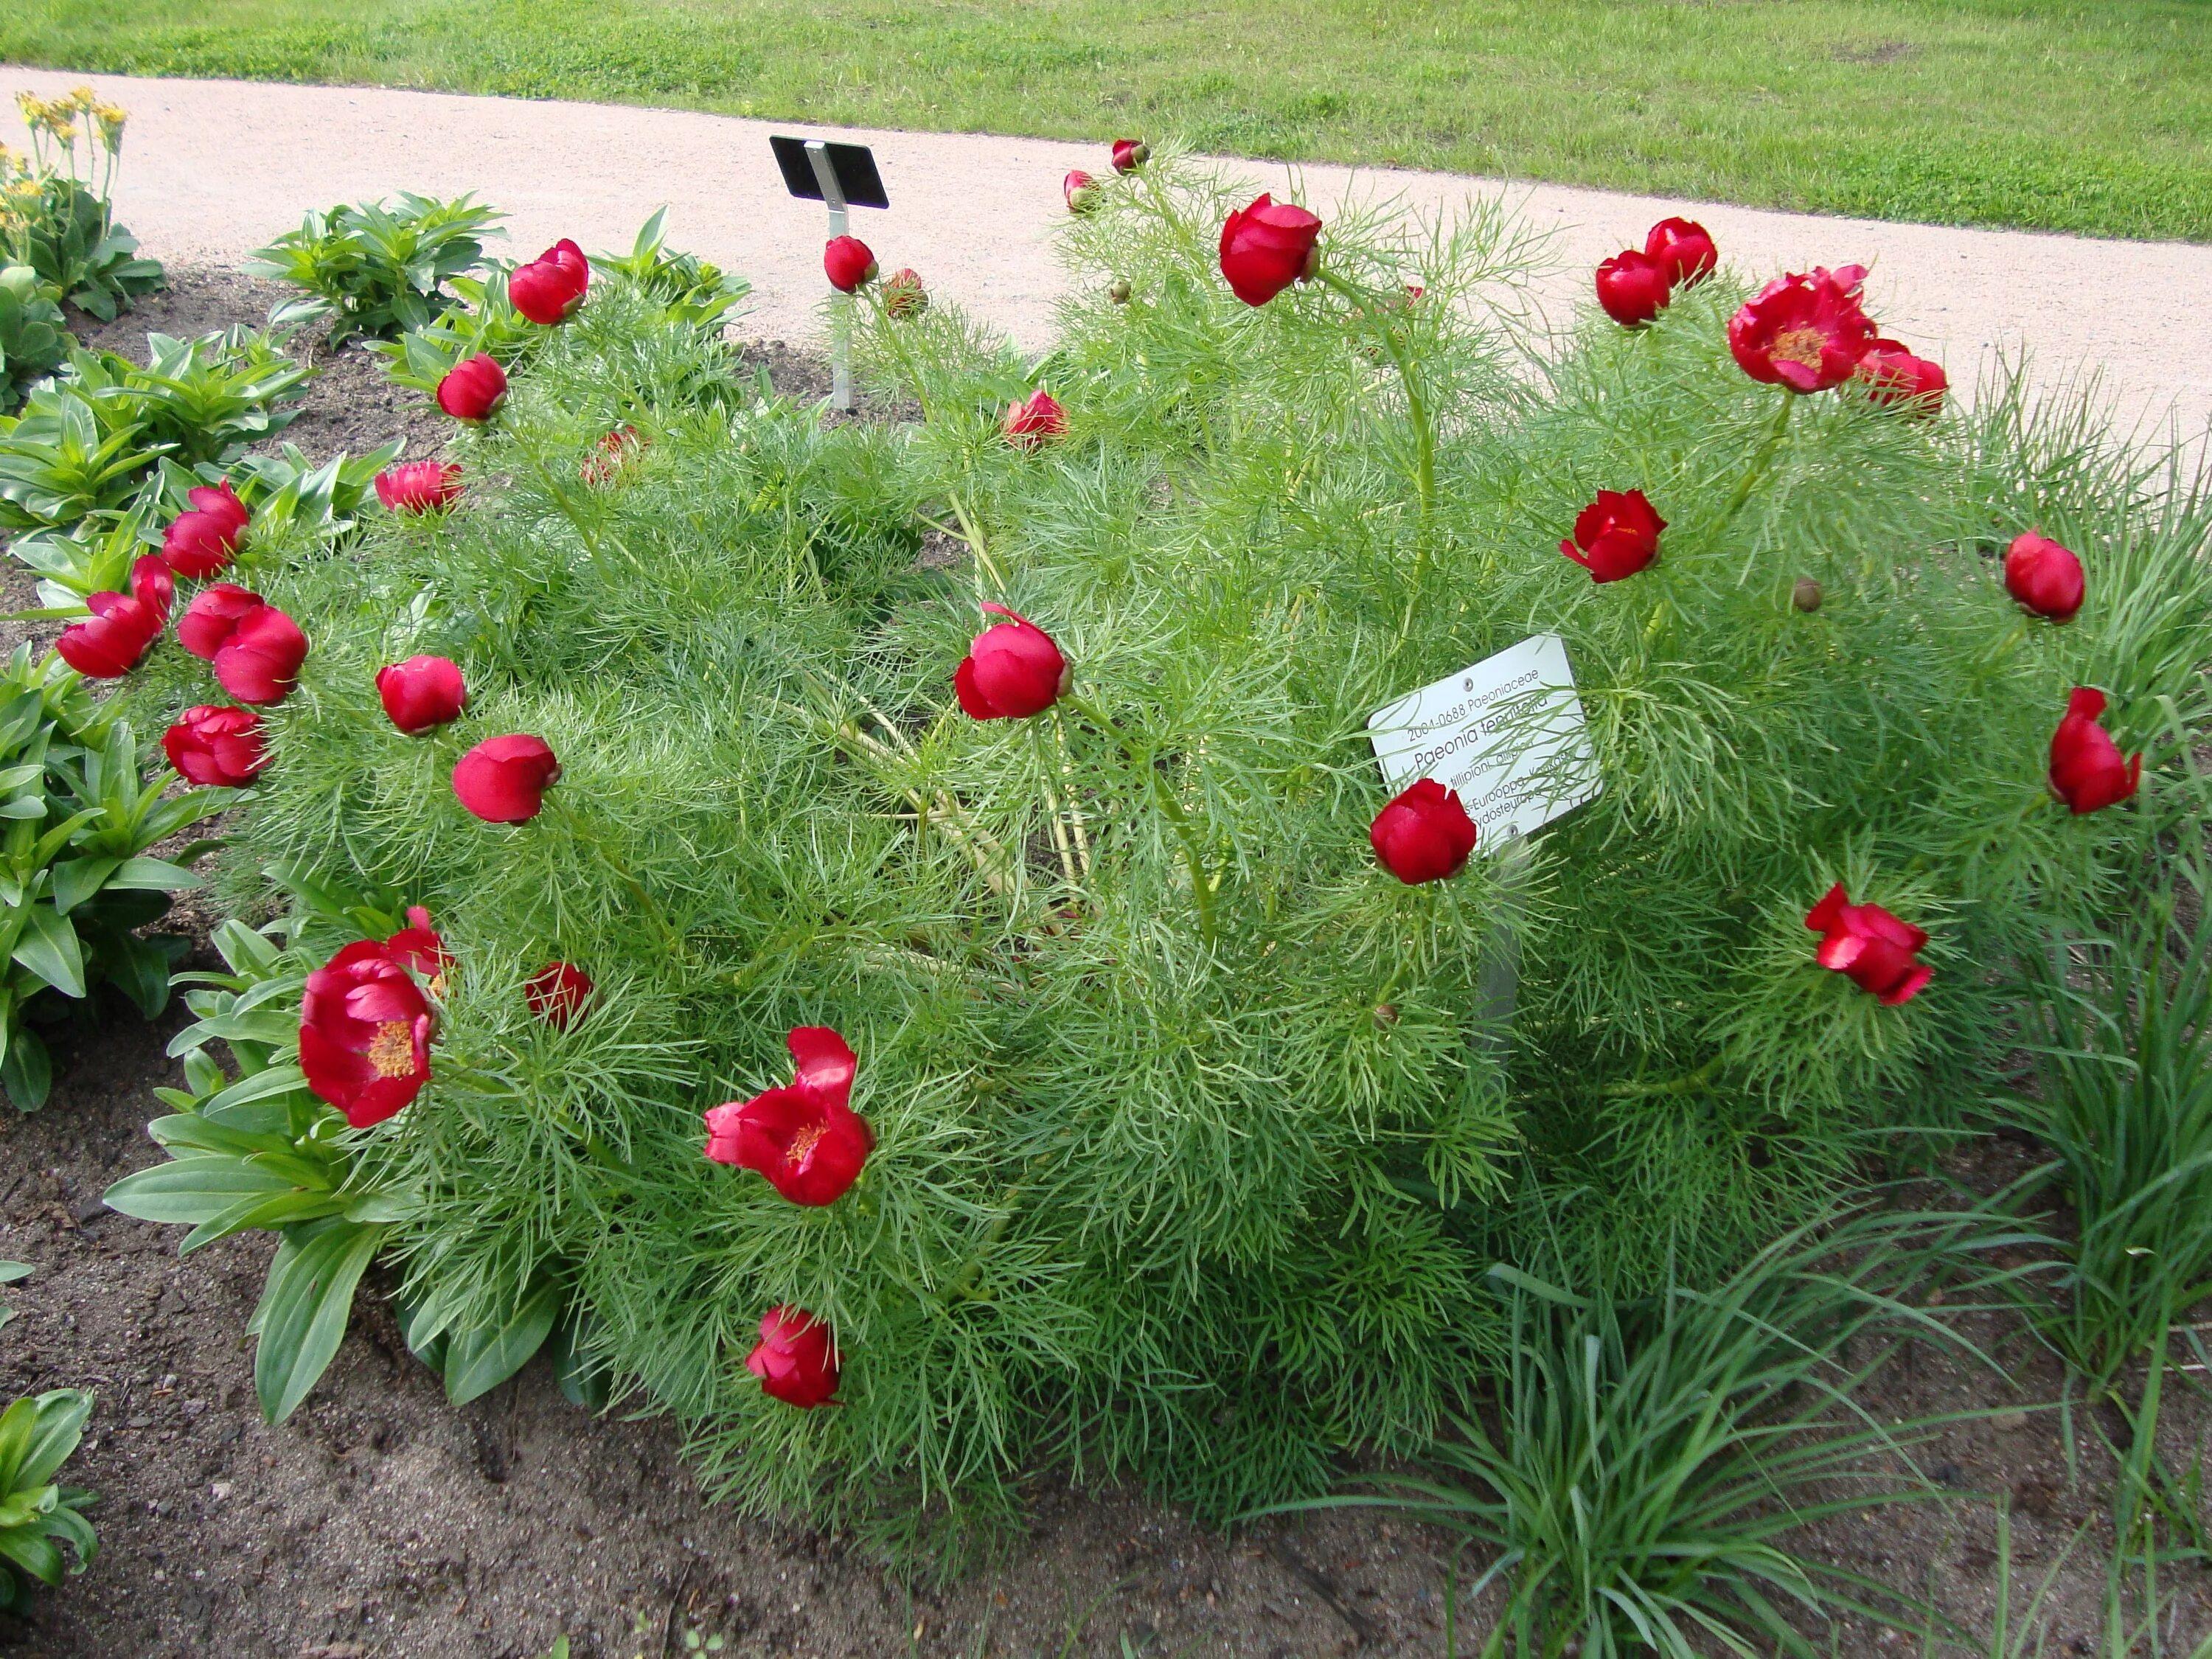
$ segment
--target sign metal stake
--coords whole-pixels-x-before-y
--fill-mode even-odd
[[[833,404],[839,410],[849,411],[852,408],[850,361],[853,296],[841,293],[832,296]],[[848,233],[848,204],[823,140],[807,140],[804,148],[828,210],[829,235],[832,240]]]

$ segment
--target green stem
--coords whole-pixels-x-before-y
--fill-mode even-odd
[[[1415,564],[1409,583],[1406,615],[1401,629],[1401,639],[1410,633],[1429,558],[1436,495],[1435,454],[1436,446],[1433,416],[1407,346],[1386,313],[1382,300],[1323,268],[1315,279],[1351,302],[1355,318],[1369,327],[1391,360],[1400,377],[1413,432],[1415,449],[1413,480],[1418,497]]]
[[[596,832],[589,828],[581,816],[556,797],[554,809],[573,840],[587,848],[615,878],[634,896],[641,912],[660,934],[672,960],[686,953],[685,942],[653,896],[632,872],[613,854]]]
[[[920,374],[899,333],[900,321],[890,315],[885,307],[877,299],[872,306],[878,319],[882,333],[897,358],[904,378],[912,386],[925,424],[929,423],[932,418],[926,389]]]
[[[1601,1091],[1607,1098],[1634,1098],[1678,1096],[1692,1093],[1711,1083],[1718,1075],[1725,1058],[1724,1054],[1717,1054],[1692,1073],[1658,1083],[1625,1082],[1608,1085]]]
[[[1119,746],[1133,772],[1146,779],[1163,814],[1177,834],[1183,848],[1202,938],[1210,947],[1217,942],[1213,888],[1205,874],[1205,862],[1194,829],[1164,775],[1103,710],[1072,693],[1066,693],[1057,701],[1098,727]]]
[[[1784,436],[1798,394],[1785,392],[1780,410],[1765,439],[1735,489],[1716,526],[1716,533],[1727,527],[1747,502],[1754,488],[1767,471]]]
[[[527,441],[515,427],[501,421],[517,451],[522,455],[562,514],[577,531],[594,563],[602,562],[603,551],[598,533],[553,476],[533,445]]]

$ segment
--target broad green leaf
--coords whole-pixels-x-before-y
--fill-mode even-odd
[[[544,1343],[553,1328],[562,1301],[560,1290],[550,1282],[539,1282],[503,1320],[489,1326],[456,1328],[449,1332],[445,1374],[448,1401],[458,1406],[478,1397],[516,1373]]]
[[[201,1224],[244,1199],[265,1197],[295,1191],[293,1182],[257,1164],[222,1156],[198,1156],[180,1158],[126,1176],[108,1188],[103,1197],[108,1207],[140,1219],[168,1224]]]
[[[36,1397],[33,1430],[27,1455],[17,1473],[17,1485],[40,1486],[46,1484],[76,1449],[94,1404],[93,1395],[72,1388],[46,1392]]]
[[[73,926],[49,905],[38,902],[28,909],[24,929],[13,951],[13,959],[68,996],[81,999],[86,994],[82,949]]]
[[[148,856],[134,856],[121,860],[109,884],[118,889],[170,891],[204,885],[204,877],[179,864]]]
[[[35,1032],[20,1024],[8,1035],[4,1057],[0,1057],[0,1080],[13,1103],[21,1111],[34,1111],[45,1104],[50,1092],[52,1078],[51,1057],[43,1039]]]
[[[252,1319],[259,1337],[255,1365],[256,1389],[265,1418],[273,1424],[283,1422],[308,1393],[334,1357],[343,1338],[357,1282],[381,1244],[386,1230],[331,1218],[288,1229],[270,1268],[265,1291]]]

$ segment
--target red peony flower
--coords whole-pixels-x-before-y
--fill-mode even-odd
[[[1595,582],[1606,583],[1635,574],[1648,567],[1658,555],[1660,533],[1667,527],[1640,489],[1622,492],[1600,490],[1595,501],[1577,514],[1571,539],[1560,542],[1561,553],[1587,568]]]
[[[511,734],[487,739],[469,750],[456,765],[452,780],[453,791],[466,810],[489,823],[513,823],[530,821],[542,810],[544,791],[560,777],[560,766],[551,749],[540,738],[526,734]]]
[[[191,508],[171,522],[165,533],[161,557],[176,576],[204,580],[227,567],[243,541],[251,515],[227,478],[216,487],[198,486],[187,492]]]
[[[894,319],[903,319],[919,315],[928,308],[929,300],[922,280],[912,268],[902,268],[886,278],[881,293],[886,315]]]
[[[838,1385],[840,1366],[832,1336],[827,1326],[805,1310],[783,1305],[772,1309],[760,1322],[760,1340],[747,1358],[746,1368],[760,1379],[764,1394],[800,1409],[811,1409],[830,1402]]]
[[[594,988],[592,980],[580,969],[563,961],[550,963],[524,983],[526,1000],[532,1012],[556,1030],[566,1032],[580,1019]]]
[[[467,692],[460,669],[448,659],[434,655],[418,655],[378,670],[374,682],[386,714],[400,731],[413,736],[456,719],[466,706]]]
[[[2072,550],[2033,530],[2017,536],[2009,545],[2003,563],[2003,580],[2008,594],[2028,611],[2057,623],[2068,622],[2079,611],[2084,600],[2086,587],[2083,568],[2077,556]]]
[[[1113,167],[1118,173],[1125,174],[1132,173],[1148,161],[1150,156],[1149,146],[1142,138],[1122,138],[1113,141],[1111,153]]]
[[[145,555],[134,561],[130,577],[131,595],[146,607],[155,618],[157,632],[167,621],[174,597],[175,581],[170,568],[160,556]]]
[[[507,392],[507,378],[501,366],[490,356],[480,352],[461,362],[441,379],[435,391],[436,402],[448,416],[471,424],[488,422],[505,400]]]
[[[1768,284],[1733,317],[1727,330],[1730,350],[1740,366],[1753,380],[1805,393],[1827,389],[1850,379],[1875,335],[1875,327],[1860,307],[1860,287],[1866,275],[1863,267],[1850,265],[1832,271],[1817,267],[1809,276],[1791,273]]]
[[[824,271],[833,289],[849,295],[876,276],[878,267],[874,255],[864,242],[848,234],[830,240],[825,245]]]
[[[515,309],[534,324],[550,326],[565,321],[582,304],[591,274],[587,259],[575,242],[563,239],[533,261],[517,267],[508,277],[508,296]]]
[[[1100,192],[1095,178],[1080,169],[1069,171],[1063,179],[1063,194],[1067,209],[1071,213],[1080,214],[1091,210],[1097,204]]]
[[[580,476],[586,484],[601,488],[621,479],[647,441],[634,427],[625,423],[604,434],[594,447],[580,462]]]
[[[758,1170],[782,1198],[805,1206],[827,1206],[851,1188],[873,1146],[872,1132],[848,1104],[857,1065],[856,1056],[838,1032],[827,1027],[804,1026],[790,1030],[787,1042],[796,1065],[794,1083],[767,1091],[745,1102],[725,1103],[704,1114],[708,1133],[704,1154],[711,1161]]]
[[[1695,222],[1679,217],[1668,217],[1650,227],[1644,252],[1660,264],[1672,283],[1686,285],[1700,281],[1717,266],[1717,250],[1714,240],[1703,226]]]
[[[435,1027],[435,1013],[408,967],[378,941],[364,940],[345,947],[307,980],[300,1027],[300,1061],[309,1086],[317,1096],[340,1109],[355,1128],[368,1127],[393,1116],[414,1099],[430,1077],[428,1046]]]
[[[90,594],[86,602],[92,616],[64,629],[55,646],[58,653],[79,673],[92,678],[118,678],[134,668],[161,630],[162,620],[148,604],[137,598],[108,591]]]
[[[281,702],[295,687],[309,645],[301,631],[287,613],[264,604],[240,618],[228,635],[215,651],[211,660],[215,678],[228,694],[243,702],[267,705]]]
[[[1627,249],[1601,262],[1595,270],[1595,289],[1598,301],[1607,315],[1624,326],[1635,327],[1650,322],[1668,303],[1672,283],[1663,261],[1633,249]]]
[[[246,787],[269,762],[258,714],[237,707],[201,705],[189,708],[162,736],[162,746],[172,767],[185,780],[201,786],[238,788]]]
[[[2057,728],[2051,742],[2049,778],[2050,789],[2076,815],[2084,815],[2124,801],[2137,791],[2142,768],[2141,753],[2124,761],[2117,744],[2099,722],[2107,705],[2104,693],[2093,688],[2079,687],[2070,694],[2067,712]]]
[[[1317,239],[1323,222],[1295,204],[1273,203],[1271,194],[1262,193],[1246,209],[1231,211],[1221,230],[1218,257],[1221,271],[1236,295],[1250,307],[1262,306],[1294,282],[1310,278],[1318,270]]]
[[[1456,875],[1465,866],[1476,844],[1478,831],[1456,793],[1426,777],[1417,780],[1382,809],[1370,826],[1370,842],[1379,860],[1391,874],[1409,886]]]
[[[983,611],[1010,619],[990,627],[973,639],[970,652],[956,670],[955,691],[963,710],[976,720],[1030,717],[1051,706],[1070,685],[1073,672],[1053,638],[1020,615],[996,604],[985,603]]]
[[[1068,428],[1064,407],[1041,387],[1025,402],[1011,404],[1002,423],[1003,433],[1018,449],[1035,450],[1047,441],[1063,436]]]
[[[443,510],[459,501],[463,494],[461,469],[457,464],[422,460],[393,466],[378,473],[374,480],[376,494],[386,511],[420,514]]]
[[[198,592],[177,624],[179,642],[191,653],[210,661],[242,619],[266,605],[260,596],[234,584],[216,583]]]
[[[1897,341],[1883,338],[1872,341],[1855,371],[1857,378],[1869,382],[1869,399],[1878,405],[1905,405],[1908,412],[1925,418],[1939,412],[1949,382],[1940,364],[1915,356]]]
[[[1916,995],[1929,981],[1933,969],[1914,959],[1917,952],[1927,945],[1929,935],[1876,904],[1850,905],[1842,883],[1837,883],[1805,917],[1807,928],[1824,935],[1816,956],[1820,966],[1845,975],[1887,1006],[1900,1005]]]

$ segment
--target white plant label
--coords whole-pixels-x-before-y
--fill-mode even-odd
[[[1395,793],[1425,775],[1455,793],[1478,829],[1477,854],[1493,853],[1597,795],[1601,781],[1563,640],[1556,635],[1537,635],[1462,671],[1392,702],[1369,717],[1370,738],[1386,783]]]

